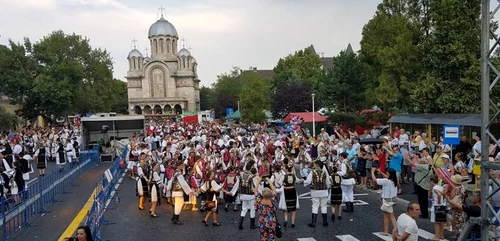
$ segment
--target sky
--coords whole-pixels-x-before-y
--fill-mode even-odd
[[[185,47],[191,47],[192,53],[198,63],[198,74],[202,85],[208,86],[216,80],[218,75],[230,72],[234,65],[244,70],[254,67],[261,69],[272,69],[280,58],[313,44],[318,53],[324,53],[325,57],[335,56],[351,42],[354,52],[359,50],[362,28],[374,15],[377,5],[383,0],[162,0],[150,0],[146,2],[133,0],[0,0],[0,44],[6,44],[10,38],[16,42],[22,42],[25,36],[34,42],[54,31],[61,30],[67,33],[75,33],[89,38],[92,47],[105,49],[109,51],[114,63],[114,77],[124,81],[128,68],[127,56],[133,46],[132,40],[137,39],[139,50],[145,55],[145,47],[150,48],[147,37],[148,29],[160,16],[160,7],[164,8],[165,18],[175,26],[180,38],[186,39]]]

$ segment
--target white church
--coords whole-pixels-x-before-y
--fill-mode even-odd
[[[181,114],[184,112],[200,111],[200,81],[197,74],[197,63],[195,59],[188,50],[183,47],[179,52],[178,45],[179,36],[173,24],[166,20],[162,15],[159,20],[152,24],[147,35],[150,41],[151,56],[144,57],[142,53],[134,47],[128,56],[129,70],[126,77],[128,84],[128,97],[129,111],[131,115],[150,114]]]

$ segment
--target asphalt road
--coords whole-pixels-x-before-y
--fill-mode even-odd
[[[219,206],[219,221],[222,226],[216,227],[211,226],[205,227],[201,222],[205,213],[186,211],[181,212],[181,220],[185,224],[180,226],[172,224],[170,220],[173,213],[171,206],[164,204],[158,207],[157,212],[160,218],[151,218],[148,213],[150,203],[146,202],[144,210],[137,210],[138,199],[135,195],[135,185],[133,180],[125,178],[118,190],[119,202],[114,199],[105,214],[106,220],[113,224],[105,225],[101,232],[101,239],[114,241],[123,240],[189,240],[206,241],[229,240],[259,240],[259,229],[250,230],[248,213],[244,223],[244,230],[238,230],[238,221],[240,212],[224,211],[223,206]],[[300,195],[300,205],[301,209],[297,211],[296,227],[284,229],[282,240],[297,240],[302,241],[325,240],[342,240],[346,241],[367,240],[393,240],[389,238],[384,239],[375,235],[383,229],[383,221],[380,209],[380,194],[362,189],[355,189],[355,213],[344,213],[341,221],[336,220],[333,224],[329,219],[329,226],[324,228],[321,224],[322,217],[318,217],[318,226],[312,229],[307,226],[311,219],[311,203],[307,188],[299,187],[298,191]],[[416,220],[420,229],[419,240],[426,240],[433,237],[433,228],[428,219]],[[402,202],[395,206],[396,215],[403,213],[407,206]],[[282,224],[283,217],[280,211],[279,219]],[[449,233],[445,233],[447,238]]]

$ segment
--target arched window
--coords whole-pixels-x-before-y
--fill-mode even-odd
[[[133,60],[129,60],[129,69],[132,69],[133,64],[132,63]]]
[[[174,38],[172,41],[172,49],[174,54],[175,54],[179,51],[177,51],[176,41]]]
[[[163,53],[164,53],[164,43],[163,39],[160,39],[159,43],[160,41],[159,45],[160,43],[160,52]]]
[[[183,55],[182,59],[183,63],[183,68],[186,68],[186,59]]]
[[[166,41],[167,47],[167,53],[171,53],[171,41],[169,37]]]
[[[157,41],[158,40],[154,39],[154,52],[157,53],[158,53],[158,48]]]
[[[133,57],[133,69],[136,69],[136,57]]]

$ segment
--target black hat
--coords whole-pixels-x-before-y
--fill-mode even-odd
[[[323,163],[319,160],[316,160],[315,163],[316,164],[320,167],[321,170],[323,167]]]

